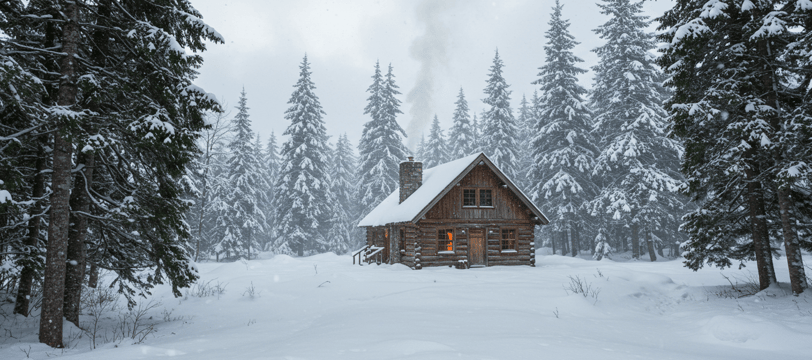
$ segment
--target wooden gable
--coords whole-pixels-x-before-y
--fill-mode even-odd
[[[474,220],[485,220],[489,219],[510,220],[525,222],[532,221],[532,212],[500,178],[486,164],[477,165],[445,194],[425,215],[425,219]],[[493,207],[463,207],[463,193],[465,189],[477,190],[482,189],[491,189],[493,196]]]

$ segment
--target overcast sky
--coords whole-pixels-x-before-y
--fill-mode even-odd
[[[512,105],[516,109],[523,94],[530,98],[535,88],[532,84],[544,59],[545,34],[554,0],[464,1],[287,0],[191,0],[206,22],[220,32],[226,40],[226,44],[210,44],[196,83],[225,102],[232,114],[243,86],[247,94],[253,127],[265,141],[272,130],[279,136],[289,124],[283,117],[299,71],[298,66],[307,52],[317,93],[326,114],[325,119],[329,135],[336,136],[345,133],[355,145],[360,138],[363,124],[370,119],[363,112],[375,63],[379,59],[384,69],[391,62],[401,93],[403,114],[397,118],[401,126],[409,132],[410,140],[419,140],[421,132],[428,134],[427,117],[436,113],[445,129],[449,128],[458,90],[463,88],[471,109],[479,113],[485,108],[482,102],[487,74],[497,48],[505,65],[504,74],[512,92]],[[595,0],[563,0],[563,17],[571,20],[570,31],[580,43],[573,51],[585,61],[580,67],[590,69],[598,60],[591,50],[603,43],[592,30],[608,19],[598,11]],[[644,5],[645,13],[653,19],[672,7],[673,0],[649,0]],[[590,89],[593,75],[591,71],[580,78],[582,86]],[[414,101],[406,101],[410,91],[422,96],[413,96]]]

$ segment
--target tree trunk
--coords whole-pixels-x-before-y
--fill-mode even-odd
[[[789,214],[793,206],[793,201],[789,193],[789,188],[782,188],[779,186],[777,190],[783,229],[784,244],[789,271],[791,287],[794,294],[801,294],[808,286],[801,251],[795,228],[792,225],[794,217]]]
[[[647,243],[647,247],[650,259],[651,262],[655,262],[657,259],[654,248],[654,243],[652,239],[651,233],[649,228],[645,228],[645,234]]]
[[[796,231],[793,225],[795,218],[789,215],[793,205],[789,185],[783,186],[777,180],[777,194],[785,248],[790,278],[791,287],[794,294],[801,294],[807,286],[804,266]],[[774,131],[786,130],[782,125],[781,117],[782,111],[777,92],[774,68],[766,67],[760,79],[766,92],[767,101],[777,112],[776,116],[772,116],[770,121]],[[771,51],[769,40],[763,39],[758,42],[759,50],[767,61],[772,61],[774,57]],[[775,149],[773,158],[779,165],[783,162],[785,154],[782,145]]]
[[[571,222],[568,222],[567,233],[568,240],[571,250],[571,256],[574,257],[576,256],[578,251],[575,242],[575,238],[572,233],[573,233],[572,225]]]
[[[90,266],[88,282],[88,287],[92,288],[96,288],[98,285],[99,270],[95,263],[91,263]]]
[[[657,249],[657,254],[661,257],[665,257],[663,250],[663,246],[662,242],[658,243],[655,243],[655,245]]]
[[[54,136],[52,186],[53,192],[50,198],[51,206],[49,222],[48,238],[39,337],[39,341],[53,347],[62,347],[63,307],[68,235],[70,215],[71,168],[72,144],[65,138],[69,128],[64,123],[65,119],[58,119]],[[63,12],[66,18],[63,27],[63,45],[61,50],[65,55],[61,63],[61,79],[58,92],[58,106],[73,107],[77,92],[76,80],[77,74],[75,57],[77,50],[80,34],[78,26],[78,6],[76,2],[64,2]]]
[[[552,254],[555,255],[556,253],[556,245],[555,247],[556,241],[556,237],[554,232],[551,232],[550,242],[552,247]]]
[[[758,166],[754,161],[750,161],[750,166],[745,171],[745,175],[748,182],[748,201],[750,220],[752,224],[751,228],[756,258],[759,277],[760,289],[762,290],[777,282],[772,260],[771,246],[769,242],[761,183],[756,180],[758,172]],[[751,144],[751,149],[754,149],[755,144]]]
[[[562,246],[562,256],[566,256],[568,253],[567,233],[566,230],[560,233],[561,242]]]
[[[639,226],[637,222],[633,221],[631,226],[631,230],[632,254],[633,259],[640,259],[639,233]]]
[[[31,260],[26,260],[21,271],[18,286],[18,290],[13,313],[28,316],[33,281],[36,271],[34,267],[35,263]],[[38,199],[44,196],[45,191],[47,160],[47,154],[44,149],[47,145],[48,136],[41,135],[38,140],[40,143],[38,149],[36,164],[36,171],[32,188],[32,199]],[[29,223],[29,232],[26,240],[25,245],[31,248],[37,247],[39,240],[39,236],[43,221],[39,215],[43,212],[42,199],[35,201],[29,212],[31,219]]]
[[[86,246],[85,241],[88,231],[88,222],[87,217],[81,214],[73,213],[71,217],[72,226],[69,235],[67,254],[68,262],[65,281],[64,314],[66,319],[79,327],[79,314],[81,310],[81,294],[86,266]],[[74,211],[89,213],[91,201],[89,190],[93,183],[93,169],[95,165],[95,156],[92,152],[79,154],[77,163],[85,165],[76,177],[72,194],[71,207]]]

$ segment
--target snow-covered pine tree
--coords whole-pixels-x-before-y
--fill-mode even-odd
[[[191,235],[188,248],[194,255],[194,260],[207,259],[213,254],[213,248],[219,241],[217,225],[217,212],[215,208],[219,207],[215,201],[218,197],[217,191],[226,188],[222,185],[227,151],[226,137],[231,133],[231,125],[227,118],[231,116],[226,112],[209,112],[206,116],[209,127],[203,130],[199,146],[201,151],[191,165],[195,190],[195,204],[190,210],[187,216],[191,224]]]
[[[395,97],[400,93],[395,83],[391,64],[385,79],[381,74],[379,63],[376,62],[374,75],[372,76],[373,82],[367,90],[370,94],[364,113],[370,115],[371,120],[365,123],[361,140],[358,146],[360,167],[359,174],[359,202],[361,206],[361,216],[367,214],[397,188],[399,181],[399,163],[405,160],[409,152],[403,144],[401,136],[405,137],[406,133],[396,121],[397,114],[402,113],[399,108],[401,102]]]
[[[331,165],[331,201],[332,209],[331,227],[327,235],[328,250],[338,254],[343,254],[361,246],[361,237],[355,222],[358,217],[358,203],[357,203],[355,170],[357,165],[352,145],[344,133],[337,141]]]
[[[809,62],[794,57],[792,53],[809,43],[808,20],[812,6],[806,2],[788,2],[746,1],[739,3],[714,0],[701,4],[689,2],[679,4],[660,18],[662,32],[658,39],[666,43],[658,62],[670,77],[667,84],[676,91],[666,103],[674,133],[685,141],[686,152],[682,170],[688,178],[686,190],[700,207],[689,214],[683,227],[689,234],[685,264],[694,269],[701,268],[706,262],[722,267],[731,266],[731,260],[756,259],[761,289],[776,283],[770,238],[773,224],[782,224],[780,232],[784,239],[793,291],[801,292],[806,286],[797,232],[808,212],[801,204],[808,202],[809,194],[804,188],[810,182],[797,165],[805,164],[809,158],[795,158],[798,144],[791,135],[802,128],[795,127],[792,111],[808,101],[807,86],[799,86]],[[731,212],[742,216],[733,218]]]
[[[290,249],[300,256],[320,251],[323,247],[324,235],[329,228],[330,206],[328,197],[330,180],[326,149],[327,136],[323,118],[324,112],[314,91],[315,86],[310,77],[310,66],[305,55],[300,66],[300,75],[288,104],[292,105],[285,111],[285,119],[292,121],[284,133],[290,137],[282,146],[280,155],[282,159],[279,177],[277,181],[278,192],[276,201],[277,205],[279,240],[275,246],[276,251]]]
[[[256,254],[260,248],[258,240],[265,230],[266,219],[262,207],[267,201],[267,179],[262,168],[262,163],[254,143],[256,140],[252,130],[248,111],[246,91],[242,89],[237,107],[238,112],[232,121],[232,137],[228,147],[230,151],[229,157],[225,165],[226,178],[224,192],[221,196],[225,201],[218,216],[224,230],[221,251],[225,253],[226,257],[245,257],[249,259]]]
[[[477,147],[473,126],[471,120],[469,107],[464,95],[463,89],[460,88],[457,99],[453,119],[453,125],[450,131],[448,139],[451,148],[449,150],[449,160],[455,160],[473,154]]]
[[[267,192],[268,202],[264,205],[264,210],[266,217],[266,235],[268,242],[263,250],[269,250],[272,245],[276,240],[277,235],[276,220],[278,218],[275,203],[276,195],[277,191],[276,184],[279,173],[279,167],[280,161],[279,157],[276,137],[274,132],[272,131],[267,144],[265,153],[263,158],[269,185]]]
[[[427,156],[426,153],[427,145],[426,147],[425,135],[421,133],[421,139],[417,146],[417,148],[415,152],[415,156],[417,160],[417,161],[421,161],[421,162],[425,160]]]
[[[222,37],[200,19],[200,14],[185,0],[158,4],[150,0],[134,2],[39,2],[8,1],[3,3],[4,28],[3,49],[18,49],[25,43],[25,50],[7,52],[27,71],[36,75],[45,89],[39,94],[48,122],[42,129],[54,134],[53,155],[48,246],[44,279],[44,297],[40,323],[40,341],[52,346],[62,346],[63,316],[77,323],[84,268],[87,263],[116,271],[118,289],[133,304],[135,294],[145,294],[157,283],[169,282],[175,295],[197,278],[184,246],[190,231],[184,217],[189,204],[184,197],[183,180],[187,166],[197,153],[196,140],[205,124],[201,117],[205,111],[219,109],[216,100],[191,83],[203,61],[199,53],[206,49],[206,40],[222,43]],[[83,174],[86,187],[70,178]],[[77,167],[72,169],[74,147]],[[78,206],[68,206],[73,199]]]
[[[518,163],[517,128],[510,104],[510,91],[502,73],[503,62],[497,50],[488,76],[487,85],[483,92],[488,96],[483,101],[488,107],[483,115],[482,122],[482,142],[484,150],[489,158],[508,176],[512,178],[516,175]]]
[[[482,137],[482,122],[478,120],[476,112],[474,112],[472,118],[471,124],[472,128],[473,142],[473,153],[483,152]]]
[[[630,0],[604,0],[598,4],[602,13],[611,18],[594,30],[607,43],[593,50],[600,58],[599,64],[594,67],[595,81],[591,96],[591,106],[595,115],[594,133],[601,151],[596,160],[592,178],[601,188],[592,205],[594,215],[611,219],[615,223],[631,229],[633,259],[639,259],[641,253],[639,235],[643,233],[651,261],[656,260],[653,238],[678,239],[678,227],[685,199],[677,192],[684,179],[679,172],[680,155],[683,151],[680,143],[667,137],[665,120],[666,114],[661,105],[665,96],[661,73],[654,63],[655,58],[647,52],[654,48],[653,36],[645,31],[649,23],[646,16],[641,15],[643,3]]]
[[[577,235],[591,236],[591,219],[587,206],[598,191],[590,176],[598,149],[590,131],[592,127],[590,110],[582,97],[587,91],[577,83],[577,75],[586,72],[575,64],[583,61],[573,54],[572,50],[577,43],[569,32],[569,21],[561,18],[562,5],[556,0],[546,36],[548,43],[545,47],[546,64],[539,68],[539,79],[532,83],[540,86],[539,113],[532,142],[533,166],[529,176],[535,185],[530,188],[531,197],[550,218],[549,237],[566,235],[574,257],[579,249]]]
[[[517,174],[514,179],[519,187],[523,190],[529,189],[532,183],[529,179],[529,171],[533,162],[531,152],[526,150],[532,147],[533,132],[536,120],[535,115],[536,113],[534,105],[528,102],[525,95],[522,95],[519,109],[519,115],[516,120],[518,129],[517,134],[517,144],[518,148],[517,157],[518,163],[516,167]]]
[[[428,169],[447,162],[448,160],[448,146],[437,116],[435,115],[433,119],[428,140],[425,145],[424,150],[425,157],[423,160],[423,166]]]

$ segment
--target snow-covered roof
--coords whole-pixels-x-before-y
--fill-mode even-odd
[[[423,215],[458,182],[473,169],[478,162],[482,161],[490,167],[539,218],[543,224],[547,224],[548,220],[538,209],[487,157],[484,153],[477,153],[423,171],[422,185],[403,202],[399,203],[399,187],[394,191],[364,218],[359,222],[358,227],[381,226],[391,223],[413,222]]]

